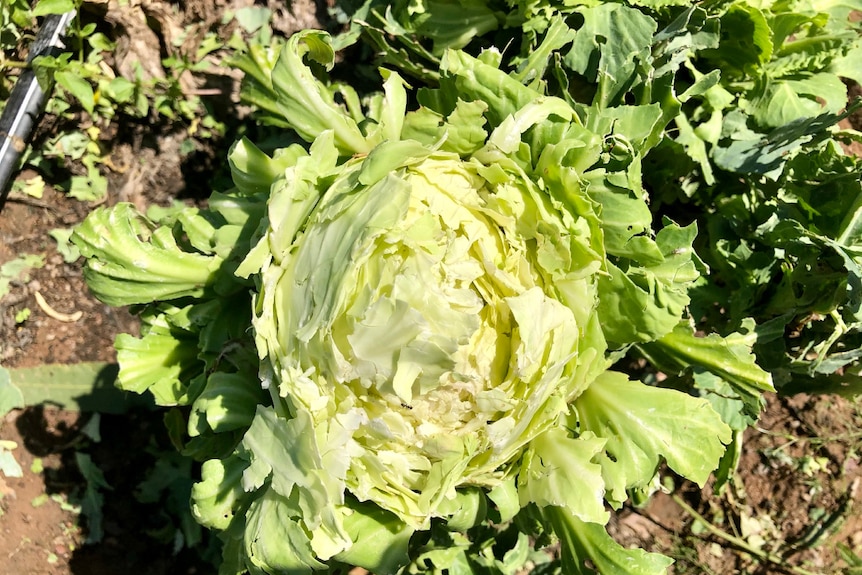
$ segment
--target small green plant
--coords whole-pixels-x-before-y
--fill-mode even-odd
[[[33,21],[31,9],[27,0],[8,0],[0,4],[0,68],[4,73],[0,78],[0,95],[8,93],[15,77],[5,72],[12,68],[21,67],[22,63],[9,57],[28,37],[32,39],[32,27]]]
[[[862,557],[859,556],[858,550],[854,550],[844,544],[838,544],[837,547],[842,558],[847,564],[847,569],[845,572],[846,575],[862,575]]]
[[[52,79],[56,87],[45,111],[60,120],[63,129],[30,152],[24,160],[49,175],[57,164],[72,171],[69,180],[51,183],[61,186],[70,196],[83,201],[98,202],[104,199],[108,186],[107,172],[111,167],[103,133],[115,131],[109,127],[119,122],[145,121],[151,124],[168,123],[185,126],[189,138],[185,153],[196,149],[194,142],[220,138],[226,131],[226,125],[213,115],[201,94],[189,88],[182,78],[207,71],[227,49],[224,41],[210,31],[193,54],[186,54],[175,45],[171,55],[160,61],[165,73],[158,76],[147,75],[138,63],[132,76],[124,77],[111,67],[111,58],[117,44],[104,32],[99,31],[96,22],[83,23],[80,16],[73,19],[68,31],[69,51],[55,56],[39,56],[31,62],[42,84]],[[20,51],[32,40],[37,17],[81,9],[82,0],[41,0],[31,9],[23,2],[4,3],[0,17],[0,39],[6,50],[0,63],[0,70],[11,71],[22,68],[26,63],[6,56],[14,48]],[[4,74],[3,86],[6,91],[10,90],[15,74]],[[35,194],[39,189],[31,187],[18,191]]]

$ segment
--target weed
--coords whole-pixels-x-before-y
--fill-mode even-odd
[[[81,9],[84,0],[41,0],[31,9],[24,0],[12,0],[0,6],[0,72],[0,107],[11,89],[18,70],[27,65],[20,56],[34,37],[37,17],[74,10],[78,11],[69,28],[66,41],[69,51],[55,56],[40,56],[33,59],[32,66],[41,82],[53,80],[56,89],[45,110],[52,119],[55,136],[38,140],[23,161],[38,169],[50,182],[78,200],[97,203],[105,200],[109,185],[108,173],[118,169],[111,161],[106,142],[115,136],[119,125],[141,123],[156,129],[160,126],[184,129],[188,137],[181,150],[186,156],[200,148],[200,142],[221,139],[229,128],[216,116],[208,97],[215,96],[226,99],[222,89],[197,88],[194,80],[210,73],[243,38],[252,37],[259,41],[271,35],[269,10],[237,11],[238,32],[226,42],[212,31],[195,30],[195,49],[182,50],[182,45],[191,30],[172,38],[169,52],[152,71],[138,60],[121,67],[116,56],[117,44],[101,22],[86,21],[88,14]],[[34,179],[16,186],[11,197],[29,196],[39,197],[45,181]]]

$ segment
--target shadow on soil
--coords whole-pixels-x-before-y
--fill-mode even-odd
[[[72,553],[68,570],[75,575],[115,575],[125,573],[140,575],[184,575],[216,573],[216,569],[208,558],[216,557],[219,551],[214,539],[196,525],[189,512],[189,495],[196,469],[190,461],[181,459],[171,445],[160,413],[137,409],[121,415],[76,413],[35,405],[23,411],[15,422],[25,448],[36,457],[45,459],[44,477],[46,494],[60,494],[71,504],[81,509],[78,521],[81,531],[80,543]]]

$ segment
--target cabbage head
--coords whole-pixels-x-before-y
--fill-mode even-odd
[[[335,498],[347,489],[361,500],[372,500],[418,529],[449,507],[460,486],[494,487],[505,477],[527,443],[556,424],[570,400],[578,396],[603,368],[605,345],[595,311],[602,256],[591,247],[588,222],[555,204],[517,165],[489,165],[409,140],[379,146],[368,155],[337,165],[337,153],[325,135],[273,190],[265,240],[268,253],[260,272],[261,287],[254,324],[264,356],[270,361],[285,427],[315,429],[318,456],[329,452],[335,460],[319,469],[330,480]],[[290,213],[308,197],[319,198],[301,230],[295,228]]]
[[[653,490],[660,462],[702,485],[724,452],[731,431],[706,400],[630,380],[608,368],[633,344],[658,340],[679,327],[699,265],[691,249],[696,229],[668,222],[655,233],[640,182],[642,123],[628,116],[597,116],[500,71],[498,53],[445,53],[438,88],[414,91],[394,72],[383,70],[384,90],[362,101],[350,88],[320,80],[310,66],[331,68],[335,57],[328,34],[308,31],[295,34],[279,55],[254,50],[238,63],[252,79],[250,97],[278,124],[305,140],[265,154],[246,139],[236,144],[229,158],[237,190],[213,197],[209,211],[168,215],[159,226],[125,207],[94,213],[75,238],[87,258],[91,289],[111,303],[146,303],[143,337],[118,340],[123,388],[152,391],[162,405],[190,405],[185,452],[205,461],[191,503],[197,520],[224,533],[224,573],[307,573],[340,564],[359,565],[379,574],[403,572],[424,543],[421,534],[442,525],[460,533],[486,520],[502,524],[529,514],[561,541],[564,573],[581,573],[589,561],[603,572],[662,573],[669,559],[618,545],[606,534],[607,506],[619,507],[633,491]],[[182,255],[190,263],[183,274],[144,261]],[[111,234],[122,228],[134,238],[123,244],[128,255],[112,252]]]

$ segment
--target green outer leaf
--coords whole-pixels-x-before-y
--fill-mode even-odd
[[[862,45],[858,44],[847,52],[843,57],[838,59],[832,63],[831,70],[834,74],[851,79],[858,83],[862,84]]]
[[[503,14],[491,10],[492,3],[483,0],[424,0],[420,2],[411,3],[407,12],[410,14],[401,20],[406,20],[405,25],[411,25],[416,21],[415,32],[422,37],[433,40],[432,54],[439,55],[447,48],[461,49],[473,40],[497,29],[504,18]],[[422,8],[418,9],[419,4]]]
[[[551,18],[551,23],[546,32],[540,45],[527,56],[519,65],[517,70],[510,75],[525,84],[544,77],[547,67],[552,60],[552,55],[556,54],[561,48],[572,42],[576,35],[575,30],[569,27],[559,14]]]
[[[276,157],[272,158],[263,152],[248,139],[244,137],[232,145],[228,155],[228,160],[233,181],[239,190],[245,194],[268,193],[272,184],[278,177],[282,176],[285,168],[295,163],[296,158],[307,153],[298,145],[294,145],[280,151]]]
[[[652,215],[643,196],[634,189],[613,185],[606,174],[592,174],[588,175],[590,184],[588,191],[589,197],[601,205],[600,219],[606,250],[609,254],[620,257],[637,257],[644,247],[641,236],[651,228]],[[661,261],[662,257],[660,253],[655,253],[654,261]]]
[[[217,278],[217,272],[223,261],[219,256],[207,256],[182,250],[168,227],[158,227],[142,215],[130,203],[121,203],[111,208],[97,208],[73,231],[72,240],[86,259],[84,273],[88,286],[97,298],[111,306],[119,306],[173,299],[185,296],[201,296]]]
[[[493,129],[499,126],[504,119],[520,110],[540,96],[541,94],[525,86],[504,72],[465,53],[449,49],[444,56],[441,67],[445,74],[445,81],[441,81],[443,97],[450,91],[447,87],[454,82],[454,87],[449,95],[456,94],[463,100],[485,102],[488,106],[487,117]],[[449,110],[440,110],[435,104],[428,106],[440,113],[448,113]],[[432,93],[424,93],[426,99]],[[420,92],[420,103],[424,94]],[[451,101],[451,108],[456,102]]]
[[[266,493],[273,492],[275,499],[288,498],[296,509],[294,517],[301,518],[302,528],[313,534],[314,548],[317,557],[325,560],[349,547],[352,543],[343,526],[344,482],[343,471],[326,467],[330,461],[321,453],[311,415],[300,409],[293,418],[286,420],[278,416],[272,408],[258,406],[254,421],[242,441],[243,446],[252,456],[252,463],[243,476],[243,486],[248,491],[267,483]],[[259,535],[260,540],[273,537],[268,533]]]
[[[734,431],[744,430],[756,423],[764,400],[759,396],[747,404],[733,386],[720,377],[708,371],[694,369],[692,376],[694,389],[698,391],[701,397],[706,398],[725,423],[729,425]]]
[[[266,202],[269,191],[268,187],[266,194],[243,196],[213,191],[208,201],[209,209],[223,218],[229,226],[236,226],[244,228],[250,228],[252,232],[257,229],[266,212]],[[290,155],[296,148],[292,146],[286,150],[281,150],[275,154],[276,161],[281,162],[283,157]],[[219,245],[216,241],[216,249],[218,254]]]
[[[598,125],[605,124],[606,128],[599,129],[597,133],[612,133],[618,137],[624,139],[644,155],[657,139],[656,133],[661,134],[672,116],[666,117],[668,111],[665,104],[654,103],[635,106],[622,105],[604,109],[600,113],[593,113],[591,118],[587,119],[591,128],[596,130]]]
[[[676,390],[651,387],[639,382],[628,380],[624,374],[608,371],[599,376],[575,401],[574,405],[581,432],[588,431],[608,441],[604,450],[612,456],[601,461],[611,500],[625,500],[625,489],[645,486],[656,475],[662,456],[675,472],[703,486],[710,474],[714,470],[731,438],[731,431],[705,399],[692,397]]]
[[[192,378],[202,371],[203,365],[198,358],[197,338],[192,334],[179,334],[165,325],[160,325],[141,338],[136,338],[128,334],[119,334],[115,341],[120,369],[117,386],[121,389],[141,394],[148,390],[153,396],[157,405],[167,406],[187,404],[191,399],[188,395],[189,383]]]
[[[840,114],[823,113],[815,117],[798,119],[790,123],[774,129],[765,135],[748,130],[744,124],[746,117],[740,112],[736,111],[725,116],[725,126],[739,126],[738,130],[722,135],[729,137],[730,144],[725,147],[715,147],[712,152],[713,160],[718,167],[733,172],[745,174],[762,174],[774,180],[778,179],[788,159],[792,158],[802,148],[811,147],[831,137],[831,128],[854,111],[862,102],[857,101],[855,105],[849,106]],[[735,113],[733,125],[726,119]]]
[[[464,532],[471,528],[480,524],[486,519],[488,509],[486,496],[483,490],[477,487],[457,488],[455,498],[448,500],[443,500],[438,508],[441,516],[447,517],[446,526],[448,530]]]
[[[289,124],[282,118],[277,102],[277,96],[272,86],[272,70],[276,60],[275,51],[268,49],[257,43],[252,42],[247,47],[247,51],[227,59],[225,63],[246,73],[242,81],[241,98],[245,103],[251,104],[257,107],[257,117],[259,122],[284,128],[290,128]]]
[[[499,484],[489,491],[487,495],[489,499],[495,503],[497,512],[499,513],[501,523],[507,522],[516,516],[521,509],[520,503],[517,490],[515,483],[515,478],[512,477]]]
[[[401,521],[393,514],[369,502],[359,502],[348,498],[347,505],[351,511],[345,518],[345,529],[354,543],[345,551],[335,556],[337,560],[366,569],[377,575],[395,575],[409,560],[409,543],[414,530]]]
[[[382,68],[380,72],[384,80],[384,96],[381,102],[380,115],[376,119],[379,124],[378,128],[384,141],[398,141],[401,137],[407,105],[406,82],[396,73]]]
[[[75,364],[48,364],[26,368],[16,368],[8,370],[11,384],[21,390],[22,406],[46,403],[62,406],[63,409],[117,414],[124,413],[135,407],[148,407],[152,405],[151,400],[126,393],[115,387],[118,368],[116,364],[100,362],[84,362]]]
[[[744,2],[735,2],[721,18],[721,24],[722,30],[733,30],[728,34],[723,34],[721,43],[716,52],[719,58],[729,65],[742,70],[758,68],[771,59],[773,51],[773,44],[772,31],[764,13],[755,6],[751,6]],[[713,67],[721,68],[720,64]]]
[[[306,30],[292,35],[272,70],[272,85],[276,92],[278,108],[291,127],[306,141],[311,142],[324,131],[333,130],[335,145],[343,155],[349,155],[369,152],[373,146],[362,133],[356,123],[344,109],[336,104],[332,94],[313,74],[302,58],[307,55],[313,60],[329,68],[335,62],[330,35],[319,31]]]
[[[752,332],[746,334],[734,333],[724,337],[714,334],[699,338],[686,320],[678,324],[672,331],[657,341],[638,346],[641,352],[657,367],[665,372],[679,374],[690,368],[698,368],[711,372],[729,383],[739,395],[746,405],[745,412],[754,417],[758,415],[762,401],[761,397],[762,393],[775,391],[771,374],[759,367],[751,348],[756,341],[756,335]]]
[[[561,119],[566,123],[570,122],[574,116],[574,112],[564,100],[558,98],[537,96],[532,102],[522,107],[514,113],[506,117],[494,130],[488,138],[488,144],[508,155],[515,154],[522,145],[524,133],[534,126],[548,122],[550,117],[555,116]]]
[[[274,489],[267,487],[260,496],[253,500],[247,512],[244,539],[249,568],[254,567],[265,573],[273,573],[295,575],[311,574],[312,570],[325,569],[326,565],[317,560],[307,533],[297,519],[296,509],[287,498],[277,493]]]
[[[2,417],[12,410],[22,408],[26,405],[23,394],[19,388],[12,383],[9,371],[0,366],[0,417]]]
[[[416,140],[430,147],[439,146],[441,150],[456,153],[463,157],[469,156],[484,146],[488,135],[484,128],[486,121],[484,114],[488,106],[479,101],[467,102],[459,99],[456,103],[453,111],[446,117],[425,107],[407,114],[405,120],[401,138]],[[441,142],[441,135],[445,135],[445,140]]]
[[[451,151],[466,156],[481,148],[487,139],[487,133],[484,128],[486,121],[484,116],[487,106],[481,101],[465,102],[459,99],[455,108],[446,121],[447,139],[442,148],[447,151]]]
[[[698,266],[700,262],[691,246],[697,233],[695,224],[684,227],[671,223],[659,231],[654,241],[646,236],[634,236],[618,251],[626,256],[608,264],[608,274],[599,277],[599,304],[598,311],[604,333],[609,343],[620,346],[630,343],[651,341],[660,338],[674,329],[689,301],[688,289],[698,277]],[[622,212],[617,217],[621,222]]]
[[[193,485],[191,495],[191,511],[196,520],[207,528],[226,530],[234,519],[234,512],[239,505],[239,502],[246,494],[242,487],[242,474],[248,466],[248,462],[236,456],[223,459],[211,459],[204,462],[201,469],[201,480]]]
[[[522,508],[532,502],[542,507],[549,506],[563,507],[582,520],[603,524],[610,518],[604,506],[604,484],[601,466],[591,461],[604,449],[605,440],[598,438],[572,438],[563,427],[555,427],[532,439],[525,454],[518,479],[518,491]]]
[[[253,378],[245,374],[216,372],[208,376],[206,385],[192,405],[192,413],[189,420],[190,430],[196,428],[197,433],[202,433],[209,429],[217,433],[238,429],[246,428],[251,425],[258,404],[264,403],[268,398],[268,393],[263,390],[259,379],[255,373]]]
[[[838,76],[830,73],[811,74],[801,79],[783,79],[772,81],[768,84],[764,94],[751,111],[752,116],[759,125],[768,128],[777,128],[800,119],[815,117],[822,113],[839,113],[847,103],[847,88]]]
[[[600,524],[584,522],[576,517],[567,510],[559,507],[546,507],[541,510],[542,516],[551,524],[561,543],[562,572],[568,575],[586,575],[590,574],[609,575],[664,575],[674,560],[659,554],[649,553],[641,549],[626,549],[616,542]],[[592,565],[595,569],[589,568],[588,564]]]
[[[359,183],[364,186],[373,186],[400,168],[421,162],[431,154],[433,150],[418,142],[409,140],[387,141],[375,147],[363,161],[357,177]]]
[[[597,108],[604,108],[620,103],[620,99],[630,87],[639,64],[649,58],[652,40],[657,28],[655,20],[637,10],[621,4],[606,2],[581,11],[585,24],[576,32],[570,51],[565,55],[564,62],[568,67],[599,85],[593,103]]]

